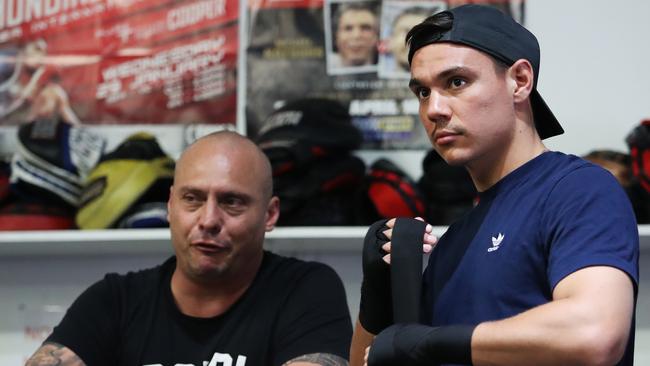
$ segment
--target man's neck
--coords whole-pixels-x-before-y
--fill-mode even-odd
[[[491,156],[487,156],[480,161],[475,162],[472,166],[468,166],[468,170],[476,188],[480,192],[487,190],[506,176],[526,163],[548,150],[536,134],[525,139],[521,138],[517,139],[512,143]]]
[[[243,273],[239,273],[235,276],[226,276],[216,279],[198,279],[190,278],[177,267],[172,275],[171,286],[171,291],[176,304],[179,309],[183,314],[194,317],[203,318],[209,318],[221,315],[227,311],[234,303],[236,303],[251,285],[261,265],[261,259],[259,263],[253,270]]]

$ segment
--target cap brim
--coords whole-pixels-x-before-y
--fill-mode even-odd
[[[541,139],[545,139],[549,137],[556,136],[564,133],[564,131],[560,124],[537,90],[535,88],[530,95],[531,104],[536,128]]]

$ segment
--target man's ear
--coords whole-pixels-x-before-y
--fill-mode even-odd
[[[277,196],[273,196],[270,200],[268,204],[267,209],[265,223],[265,228],[267,232],[273,230],[279,218],[280,212],[280,201]]]
[[[513,95],[515,102],[521,102],[526,100],[532,92],[534,83],[534,74],[532,66],[528,60],[522,59],[518,59],[509,69],[509,75],[514,84]]]

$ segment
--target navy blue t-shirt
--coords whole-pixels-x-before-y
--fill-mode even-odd
[[[450,227],[440,239],[430,257],[423,281],[424,318],[427,323],[435,326],[455,324],[477,324],[481,322],[507,318],[552,300],[553,288],[568,275],[587,266],[612,266],[629,274],[637,293],[639,248],[637,225],[630,202],[621,186],[609,172],[578,157],[555,152],[546,152],[513,171],[488,190],[480,193],[478,205]],[[634,323],[632,325],[630,337],[624,358],[619,365],[632,365],[634,340]]]

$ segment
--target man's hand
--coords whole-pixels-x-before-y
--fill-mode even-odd
[[[391,279],[390,268],[391,239],[396,218],[388,220],[381,220],[374,223],[369,228],[364,240],[362,268],[363,268],[363,280],[361,288],[361,300],[359,314],[359,320],[362,326],[370,333],[377,334],[392,323]],[[438,239],[431,234],[433,227],[427,224],[424,232],[422,248],[424,253],[429,253]],[[421,217],[416,220],[423,221]]]
[[[393,229],[395,224],[396,219],[393,218],[385,222],[386,229],[382,232],[387,239],[386,242],[382,244],[381,248],[386,254],[382,258],[386,263],[390,264],[391,241]],[[425,233],[423,239],[423,253],[427,254],[430,253],[437,242],[437,237],[431,234],[433,229],[433,228],[430,224],[426,224]],[[416,217],[415,219],[420,221],[424,221],[424,219],[420,217]]]

